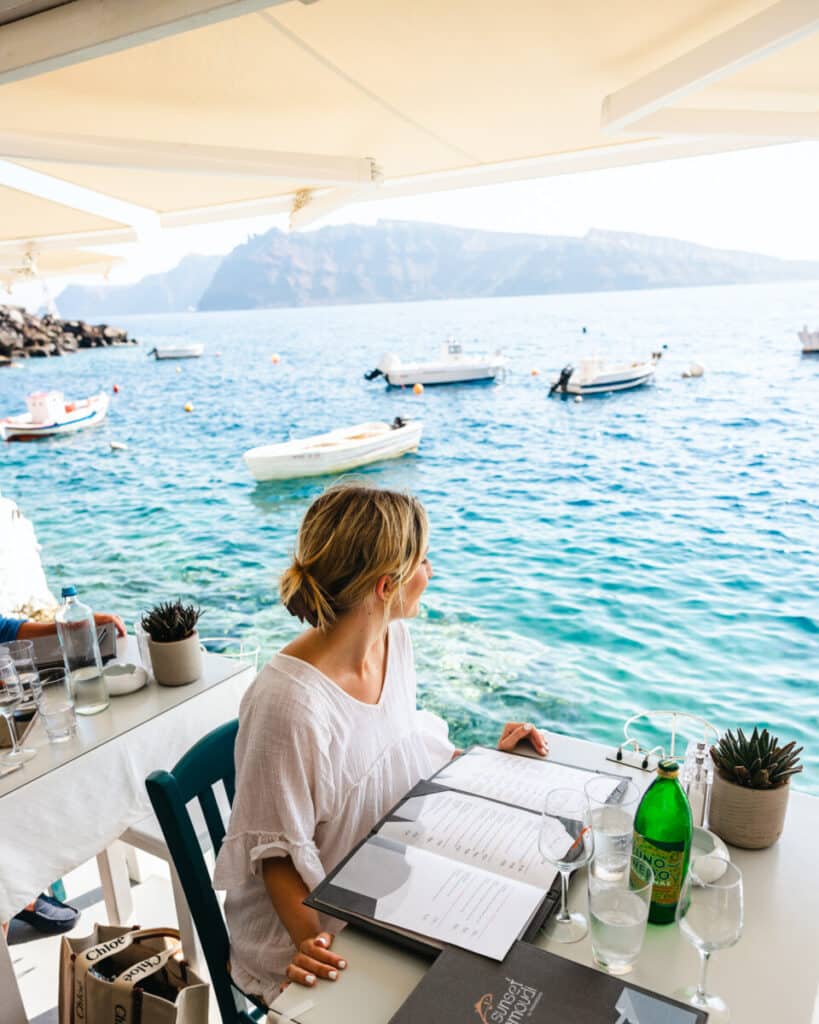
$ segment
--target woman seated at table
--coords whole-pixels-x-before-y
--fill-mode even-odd
[[[416,680],[410,636],[404,620],[415,616],[433,571],[427,554],[428,522],[422,503],[408,495],[356,485],[335,485],[312,503],[300,527],[295,560],[282,576],[279,590],[286,609],[311,627],[273,656],[242,699],[236,748],[236,794],[228,831],[216,864],[214,887],[227,890],[225,909],[230,934],[232,974],[239,987],[271,1003],[284,979],[312,986],[318,977],[335,981],[346,962],[331,951],[333,921],[302,905],[303,899],[406,792],[457,753],[448,739],[447,725],[433,714],[416,709]],[[544,757],[548,751],[543,737],[528,723],[506,723],[498,746],[509,751],[524,738]]]

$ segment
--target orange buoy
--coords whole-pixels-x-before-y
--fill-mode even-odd
[[[538,376],[540,373],[539,369],[535,368],[532,368],[531,373],[532,376]]]
[[[192,402],[188,401],[185,405],[184,407],[184,411],[189,413],[193,411],[194,407]]]
[[[419,395],[423,394],[424,390],[424,386],[420,383],[415,383],[412,390],[414,394]]]
[[[120,388],[119,384],[114,383],[112,389],[114,393],[118,393],[120,392]]]
[[[278,353],[274,353],[271,357],[271,363],[276,364],[280,363],[280,357]]]

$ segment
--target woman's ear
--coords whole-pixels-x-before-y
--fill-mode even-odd
[[[389,575],[385,574],[378,578],[375,587],[375,594],[378,599],[384,602],[390,599],[394,586],[393,581]]]

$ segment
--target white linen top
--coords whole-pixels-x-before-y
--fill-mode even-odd
[[[275,913],[261,877],[261,863],[266,858],[289,855],[306,886],[312,890],[411,787],[449,761],[454,750],[445,721],[416,707],[416,680],[411,641],[407,625],[399,620],[390,625],[385,677],[379,703],[372,705],[358,701],[308,662],[279,652],[266,664],[242,699],[235,752],[236,792],[227,833],[216,862],[213,888],[227,891],[225,909],[231,945],[231,969],[234,980],[244,991],[261,996],[269,1005],[278,994],[278,986],[295,951],[289,935]],[[342,925],[330,918],[322,918],[322,928],[337,931]]]

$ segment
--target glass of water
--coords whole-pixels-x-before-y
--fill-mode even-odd
[[[628,869],[632,851],[633,823],[640,796],[638,789],[631,780],[598,773],[587,781],[584,788],[589,802],[595,839],[595,864],[598,877],[616,879],[622,876]]]
[[[12,750],[0,759],[0,764],[9,767],[17,767],[24,764],[36,755],[37,751],[33,749],[20,747],[17,741],[15,725],[13,716],[15,710],[22,701],[23,691],[13,660],[8,656],[0,656],[0,713],[6,719]]]
[[[34,658],[34,646],[31,640],[15,640],[0,646],[0,657],[5,656],[12,658],[23,691],[21,699],[14,711],[14,718],[16,722],[24,724],[32,719],[37,709],[37,700],[40,690],[40,679]]]
[[[558,942],[569,943],[582,939],[588,933],[588,922],[583,914],[569,912],[567,907],[569,877],[572,872],[588,863],[592,856],[594,848],[590,811],[588,801],[583,791],[567,788],[558,788],[549,792],[545,798],[538,843],[541,857],[559,871],[561,878],[561,905],[559,911],[551,916],[543,930],[546,937]]]
[[[689,869],[676,910],[676,919],[683,934],[697,949],[701,958],[700,978],[697,985],[675,992],[674,996],[706,1012],[710,1024],[722,1024],[730,1019],[728,1007],[720,997],[707,991],[706,984],[707,967],[713,952],[733,946],[740,938],[743,927],[743,885],[741,872],[734,864],[726,861],[720,863],[718,876],[710,881],[704,881]]]
[[[77,728],[77,722],[70,680],[66,673],[60,669],[44,670],[41,676],[41,691],[38,700],[38,708],[49,742],[56,743],[67,741],[75,735]]]
[[[645,933],[654,879],[652,867],[641,858],[630,856],[625,869],[618,878],[612,878],[609,863],[604,864],[602,874],[599,870],[598,856],[596,852],[588,871],[588,892],[592,951],[595,962],[610,974],[619,975],[630,972],[640,953]]]

